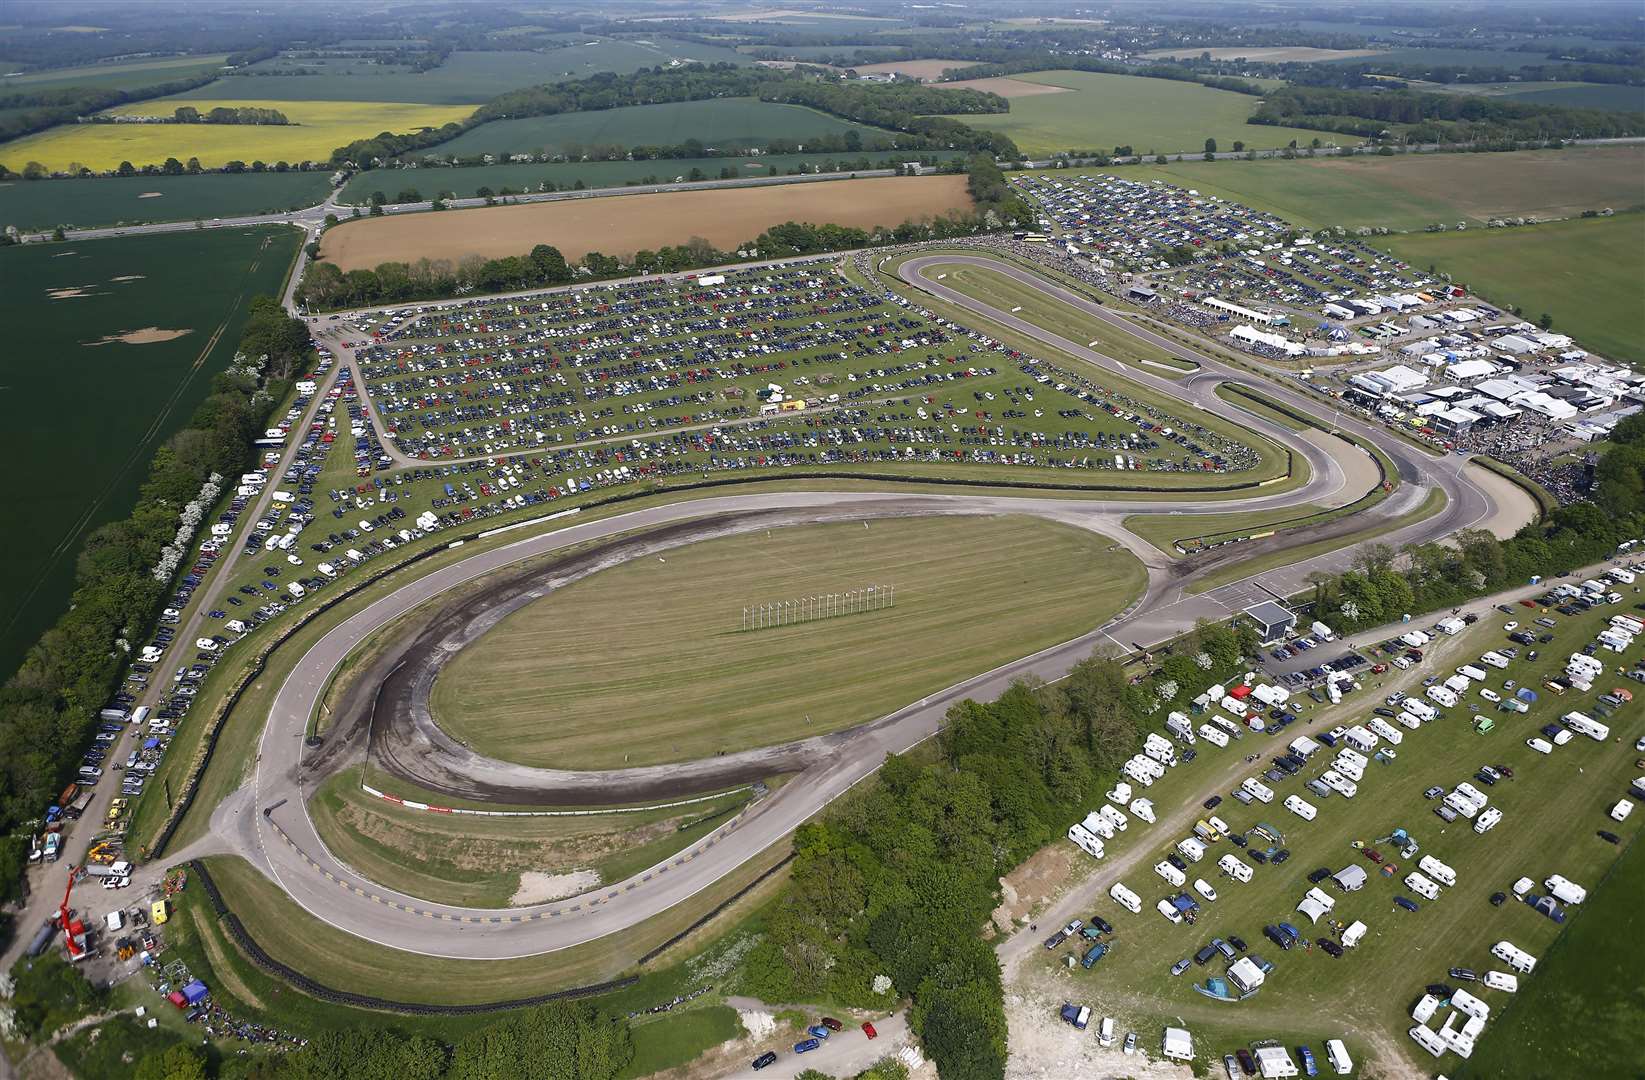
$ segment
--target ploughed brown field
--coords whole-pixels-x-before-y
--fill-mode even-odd
[[[592,251],[620,257],[702,238],[720,250],[732,250],[754,239],[768,227],[790,221],[863,227],[889,226],[971,208],[964,175],[824,181],[753,188],[713,189],[591,198],[362,219],[341,224],[324,234],[320,256],[345,271],[392,261],[414,262],[422,258],[457,261],[470,254],[490,258],[525,254],[536,244],[550,244],[574,262]]]

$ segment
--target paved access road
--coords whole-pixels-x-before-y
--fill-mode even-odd
[[[1256,599],[1301,589],[1309,572],[1347,566],[1354,550],[1345,547],[1206,594],[1188,594],[1182,587],[1193,579],[1119,526],[1121,517],[1138,512],[1220,511],[1298,505],[1337,493],[1345,473],[1328,454],[1290,431],[1243,413],[1240,422],[1290,446],[1314,466],[1310,483],[1295,491],[1232,501],[1034,499],[983,495],[923,495],[821,492],[785,492],[703,499],[643,509],[526,538],[441,568],[370,604],[323,637],[301,660],[277,694],[260,746],[250,801],[259,813],[242,815],[226,839],[255,862],[306,910],[349,933],[395,948],[443,957],[502,958],[548,953],[615,933],[654,917],[717,882],[875,770],[888,752],[903,751],[936,731],[949,704],[965,697],[992,698],[1021,676],[1055,679],[1096,648],[1154,644],[1188,628],[1200,617],[1222,617]],[[1147,592],[1130,610],[1089,634],[967,680],[854,732],[829,755],[694,848],[649,871],[576,898],[502,912],[428,903],[365,880],[327,853],[308,817],[302,771],[305,727],[331,673],[364,638],[406,610],[482,573],[575,543],[691,517],[732,519],[749,512],[777,510],[828,517],[923,513],[1030,513],[1104,532],[1134,550],[1150,568]],[[1302,410],[1318,410],[1318,403],[1169,341],[1058,286],[984,256],[944,256],[909,261],[901,272],[912,283],[1100,367],[1116,370],[1196,407],[1224,412],[1232,408],[1212,393],[1218,382],[1246,383]],[[1170,382],[1137,370],[929,281],[924,269],[958,259],[987,265],[1200,365],[1200,373]],[[1445,490],[1449,502],[1441,514],[1383,537],[1392,544],[1444,536],[1492,513],[1490,499],[1459,472],[1462,459],[1432,459],[1375,426],[1345,417],[1339,425],[1376,443],[1397,463],[1404,489],[1364,517],[1393,516],[1419,501],[1429,486]]]

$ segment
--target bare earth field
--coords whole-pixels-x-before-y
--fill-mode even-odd
[[[975,66],[979,61],[931,59],[890,62],[856,66],[854,70],[860,74],[892,72],[904,76],[927,81],[938,79],[945,70]]]
[[[1006,99],[1072,92],[1070,88],[1046,84],[1034,83],[1010,77],[993,77],[931,84],[940,89],[967,89],[998,94]]]
[[[1192,47],[1156,50],[1142,54],[1146,58],[1193,58],[1208,53],[1213,60],[1244,59],[1253,62],[1320,62],[1352,59],[1380,55],[1381,50],[1367,49],[1340,50],[1295,46],[1272,47],[1235,46],[1205,49]]]
[[[488,258],[522,255],[541,242],[555,246],[570,260],[579,260],[593,250],[617,257],[701,238],[725,251],[752,240],[768,227],[792,221],[863,227],[888,226],[970,208],[964,175],[945,176],[876,178],[754,188],[672,192],[361,219],[332,228],[323,238],[321,256],[344,270],[371,268],[388,261],[415,261],[421,258],[457,260],[472,253]]]

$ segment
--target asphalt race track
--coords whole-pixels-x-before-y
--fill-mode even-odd
[[[1308,484],[1284,493],[1232,500],[1035,498],[991,495],[787,491],[689,500],[565,525],[443,566],[374,601],[321,637],[278,690],[261,740],[252,785],[231,797],[213,817],[214,841],[229,841],[311,914],[349,933],[394,948],[443,958],[502,959],[542,954],[592,941],[653,918],[710,886],[771,845],[878,767],[887,753],[903,751],[935,732],[949,704],[967,697],[992,698],[1024,675],[1054,680],[1096,649],[1118,652],[1174,637],[1202,617],[1220,619],[1255,602],[1304,589],[1309,573],[1346,568],[1356,553],[1351,545],[1196,595],[1184,587],[1216,566],[1263,550],[1250,543],[1175,562],[1123,530],[1120,520],[1135,513],[1225,512],[1300,505],[1345,494],[1345,470],[1321,447],[1260,417],[1239,412],[1240,423],[1289,447],[1312,465]],[[1104,533],[1137,554],[1149,569],[1146,593],[1124,613],[1085,635],[973,677],[870,724],[818,740],[730,755],[710,762],[593,775],[531,769],[478,757],[444,739],[426,718],[426,691],[439,664],[415,661],[466,642],[505,613],[611,562],[703,538],[784,524],[915,515],[1027,513]],[[306,800],[317,781],[341,763],[335,745],[356,746],[374,710],[347,706],[319,752],[305,747],[305,729],[338,666],[374,631],[433,599],[435,614],[391,649],[395,665],[410,657],[403,676],[382,683],[393,719],[379,724],[385,750],[378,762],[426,788],[526,802],[587,803],[718,787],[735,778],[797,768],[793,779],[690,849],[626,881],[553,903],[503,910],[442,906],[386,890],[340,863],[324,848],[307,813]],[[1061,287],[998,260],[974,255],[911,258],[899,271],[907,282],[998,323],[1196,407],[1226,415],[1238,411],[1213,393],[1222,382],[1248,385],[1303,412],[1319,413],[1318,401],[1187,349]],[[1200,372],[1176,382],[1148,374],[956,292],[926,277],[926,268],[959,261],[987,266],[1199,365]],[[1395,462],[1402,483],[1394,495],[1352,521],[1356,529],[1410,512],[1436,487],[1448,496],[1440,514],[1377,538],[1392,545],[1433,540],[1489,518],[1494,503],[1460,471],[1465,458],[1431,458],[1378,426],[1343,416],[1336,425],[1375,444]],[[491,574],[485,587],[454,597],[442,594]],[[1313,539],[1289,534],[1265,543],[1282,549]]]

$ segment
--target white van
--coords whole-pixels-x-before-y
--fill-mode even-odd
[[[1167,900],[1162,899],[1156,903],[1156,910],[1171,923],[1180,925],[1183,920],[1181,913]]]
[[[1115,1019],[1106,1015],[1101,1022],[1099,1030],[1099,1045],[1105,1048],[1113,1046],[1115,1039]]]
[[[138,706],[131,715],[130,722],[135,725],[141,725],[148,719],[152,712],[151,706]]]
[[[1287,797],[1284,804],[1287,809],[1306,821],[1313,821],[1317,815],[1317,810],[1313,805],[1293,794]]]

